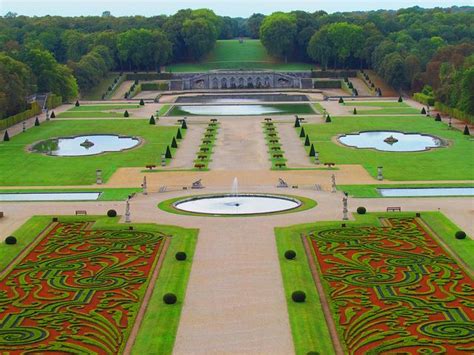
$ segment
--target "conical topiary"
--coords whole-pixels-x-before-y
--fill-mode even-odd
[[[426,111],[424,107],[421,109],[421,114],[426,114]]]
[[[36,126],[40,126],[40,122],[38,117],[36,117],[34,125]]]
[[[355,107],[353,110],[353,114],[356,115],[357,115],[357,110]]]
[[[145,104],[143,99],[140,99],[139,105],[142,106],[146,105]]]
[[[155,119],[153,115],[151,115],[149,122],[150,125],[155,125],[156,123]]]
[[[310,146],[310,142],[309,135],[306,135],[306,137],[304,145],[306,146]]]
[[[176,138],[180,140],[181,138],[182,140],[182,134],[180,129],[179,127],[177,133]]]
[[[403,100],[402,96],[399,96],[398,101],[399,103],[403,102]]]
[[[183,120],[182,123],[181,128],[183,129],[187,129],[187,125],[186,120]]]
[[[470,135],[470,131],[468,126],[466,124],[464,128],[463,134],[468,136]]]
[[[171,145],[172,148],[178,148],[177,142],[175,137],[173,137]]]
[[[300,138],[304,138],[306,135],[304,128],[305,127],[302,127],[300,133]]]
[[[326,123],[331,123],[332,121],[330,115],[328,114],[326,118],[326,122],[325,120]]]
[[[124,113],[124,117],[127,117],[125,118],[129,117],[129,114],[127,109]]]
[[[9,141],[10,139],[7,129],[4,134],[3,142],[4,141]]]
[[[75,106],[78,107],[80,106],[80,104],[78,100],[76,100]]]
[[[315,157],[316,153],[315,149],[313,144],[311,144],[311,146],[309,154],[310,157]]]
[[[442,121],[441,115],[438,113],[437,112],[435,119],[435,121]]]
[[[56,117],[54,111],[52,111],[50,117],[51,118],[55,118]]]
[[[169,159],[173,159],[172,158],[171,150],[169,146],[168,145],[166,150],[165,157],[165,158]]]
[[[295,122],[294,126],[295,128],[299,128],[300,126],[300,121],[298,117],[295,118]]]
[[[341,104],[345,102],[344,101],[342,97],[340,97],[338,102]]]

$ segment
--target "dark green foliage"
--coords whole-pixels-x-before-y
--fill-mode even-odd
[[[438,122],[442,121],[441,115],[438,113],[437,112],[435,119],[435,121],[439,121]]]
[[[310,146],[310,142],[309,135],[306,135],[306,137],[304,145],[306,146]]]
[[[365,207],[358,207],[357,209],[357,213],[360,215],[362,215],[366,214],[367,211]]]
[[[399,103],[403,102],[403,100],[402,96],[399,96],[398,101]]]
[[[345,102],[344,101],[342,97],[340,97],[338,102],[341,104]]]
[[[311,146],[309,154],[310,157],[315,157],[316,153],[314,146],[314,144],[311,144]]]
[[[52,111],[50,117],[51,118],[56,118],[55,113],[56,112]]]
[[[181,128],[183,129],[187,129],[187,125],[186,120],[183,120],[182,123]]]
[[[167,146],[165,156],[166,159],[172,159],[172,157],[171,150],[169,146]]]
[[[294,126],[295,128],[299,128],[300,126],[300,121],[298,117],[296,117],[295,120]]]
[[[177,296],[175,294],[171,293],[168,293],[164,295],[163,298],[164,303],[170,305],[175,304],[177,301]]]
[[[327,123],[331,123],[332,121],[330,115],[328,114],[325,121]]]
[[[306,295],[304,291],[294,291],[291,296],[293,301],[298,303],[302,303],[305,302],[306,298]]]
[[[156,123],[155,119],[153,115],[151,115],[149,122],[150,125],[155,125]]]
[[[142,99],[140,99],[139,105],[144,106],[145,104],[144,100]]]
[[[175,255],[176,260],[181,261],[182,261],[186,260],[187,256],[188,255],[184,252],[177,252]]]
[[[113,218],[111,217],[116,217],[117,215],[117,211],[113,209],[111,209],[107,211],[107,216]]]
[[[357,115],[357,110],[354,106],[353,113],[355,115]]]
[[[455,234],[455,238],[460,240],[465,239],[467,235],[466,234],[464,231],[457,231]]]
[[[286,259],[291,260],[295,259],[296,255],[296,252],[293,250],[287,250],[284,255]]]
[[[34,125],[36,126],[40,126],[40,122],[38,117],[36,117]]]
[[[5,240],[5,243],[9,245],[13,245],[17,243],[17,241],[16,237],[12,236],[8,236]]]
[[[304,138],[306,135],[304,128],[305,127],[302,127],[300,133],[300,138]]]
[[[124,117],[127,117],[125,118],[129,117],[129,114],[127,109],[124,113]]]
[[[10,141],[10,139],[7,129],[4,134],[3,142],[4,141]]]
[[[424,107],[421,109],[421,114],[426,114],[426,111]]]
[[[466,124],[464,128],[463,134],[468,136],[470,135],[470,131],[468,126]]]
[[[180,140],[182,139],[182,134],[180,129],[179,127],[177,133],[176,138]]]
[[[178,148],[177,142],[175,137],[173,137],[171,145],[172,148]]]
[[[75,106],[78,107],[80,106],[80,104],[78,100],[76,100]]]

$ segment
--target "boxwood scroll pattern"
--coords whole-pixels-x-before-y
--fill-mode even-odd
[[[363,227],[332,229],[310,233],[309,239],[316,256],[315,260],[324,279],[341,336],[350,354],[383,353],[457,353],[474,351],[474,282],[466,273],[437,243],[420,224],[417,219],[409,218],[386,218],[384,227]]]
[[[160,254],[165,235],[159,233],[143,232],[131,230],[91,230],[88,223],[59,223],[20,261],[8,272],[0,282],[0,352],[19,353],[39,352],[84,353],[120,353],[124,347],[138,310],[149,279]]]

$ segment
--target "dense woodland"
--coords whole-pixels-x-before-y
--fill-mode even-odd
[[[170,63],[199,60],[212,50],[217,40],[241,37],[260,38],[268,53],[287,61],[314,62],[323,69],[372,68],[394,88],[410,92],[423,91],[426,96],[434,96],[436,100],[470,114],[474,114],[474,7],[425,9],[416,7],[397,11],[377,11],[328,14],[322,11],[311,13],[296,11],[289,13],[275,13],[269,16],[255,14],[247,19],[216,16],[211,10],[182,10],[171,16],[141,17],[114,17],[107,11],[100,17],[24,17],[9,13],[0,19],[0,119],[26,109],[26,95],[36,92],[54,92],[69,101],[77,96],[79,91],[86,91],[98,84],[109,71],[159,71],[161,66]]]

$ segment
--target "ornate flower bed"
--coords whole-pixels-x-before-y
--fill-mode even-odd
[[[7,271],[0,281],[0,352],[17,353],[41,352],[68,353],[118,353],[122,351],[134,322],[145,291],[159,257],[164,239],[163,234],[128,230],[91,230],[87,222],[79,223],[58,223],[15,265]]]
[[[384,220],[384,227],[363,227],[330,229],[310,234],[309,239],[316,256],[315,260],[331,303],[334,318],[339,331],[339,337],[345,344],[347,351],[352,354],[381,353],[447,353],[474,352],[474,282],[447,252],[430,236],[415,218],[390,218]]]

